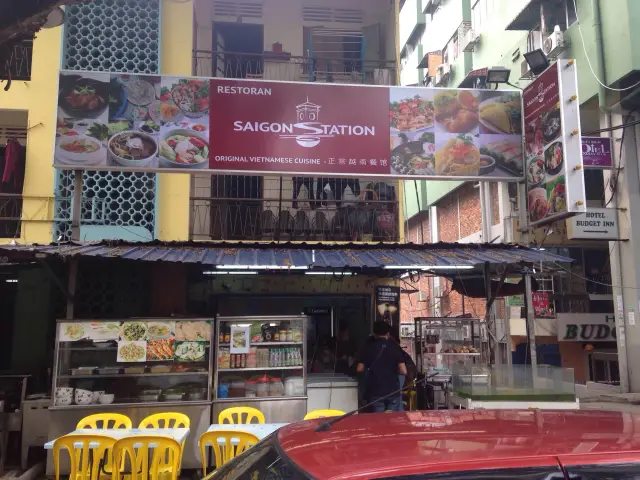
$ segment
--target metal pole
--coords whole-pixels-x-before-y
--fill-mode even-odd
[[[74,305],[76,290],[77,283],[78,263],[78,259],[71,259],[69,266],[68,291],[69,295],[67,298],[66,317],[67,321],[74,319],[75,313],[75,305]]]
[[[534,312],[532,298],[532,292],[531,277],[529,272],[526,272],[524,276],[525,284],[525,300],[526,322],[526,331],[528,339],[529,348],[529,352],[531,363],[532,378],[534,388],[537,383],[537,357],[536,342],[535,329]]]
[[[80,232],[81,224],[82,193],[83,183],[83,170],[74,170],[74,190],[72,202],[71,236],[71,240],[76,241],[81,241],[81,236]]]
[[[281,227],[282,202],[283,186],[283,178],[284,177],[280,176],[279,181],[279,186],[278,209],[278,221],[276,227],[276,241],[280,241]]]
[[[491,266],[489,262],[485,262],[484,267],[484,275],[486,299],[485,325],[487,330],[488,350],[488,364],[495,363],[496,359],[495,344],[495,334],[491,319],[492,301],[491,278]]]

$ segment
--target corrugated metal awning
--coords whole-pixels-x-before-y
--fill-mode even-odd
[[[24,254],[28,252],[38,256],[100,258],[115,258],[141,261],[190,263],[219,268],[307,269],[354,269],[365,268],[372,269],[389,268],[398,270],[414,268],[431,268],[441,270],[478,267],[488,262],[493,265],[546,264],[572,262],[572,259],[523,246],[498,244],[467,244],[445,243],[419,245],[415,244],[353,244],[263,243],[159,242],[140,243],[116,241],[103,241],[96,243],[70,243],[47,245],[0,245],[0,252]]]

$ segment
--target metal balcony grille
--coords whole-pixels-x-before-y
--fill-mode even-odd
[[[369,180],[329,178],[226,176],[194,177],[192,181],[192,195],[190,201],[190,237],[194,240],[259,240],[280,241],[301,240],[334,241],[395,241],[399,240],[398,221],[398,184]]]

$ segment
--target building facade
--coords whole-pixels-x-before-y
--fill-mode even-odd
[[[193,175],[84,170],[78,216],[74,214],[75,171],[53,169],[59,70],[238,78],[280,81],[396,85],[397,5],[384,0],[312,1],[254,0],[239,2],[203,0],[89,0],[66,7],[64,26],[42,30],[13,59],[16,72],[10,90],[0,90],[0,147],[16,139],[24,155],[24,178],[10,185],[0,184],[0,243],[41,244],[69,241],[123,240],[132,242],[159,241],[347,242],[396,241],[402,240],[401,182],[368,179],[320,181],[285,176]],[[335,284],[330,277],[307,277],[293,281],[285,275],[248,287],[248,281],[218,282],[182,265],[93,265],[80,269],[75,317],[97,318],[168,314],[212,314],[211,295],[219,289],[235,299],[227,308],[256,306],[236,298],[251,291],[261,293],[266,312],[276,313],[284,306],[300,314],[302,298],[325,294],[326,302],[337,301],[335,322],[346,316],[362,318],[362,334],[366,336],[376,282],[363,276]],[[1,317],[7,328],[3,362],[5,369],[37,370],[48,365],[53,328],[51,320],[65,315],[64,300],[43,268],[19,269],[3,264],[2,274],[12,281],[0,281]],[[393,219],[381,230],[378,213],[393,211]],[[282,293],[298,296],[298,302],[282,302]],[[265,297],[281,295],[276,302]],[[29,347],[20,347],[30,337]]]
[[[585,170],[586,191],[589,208],[613,207],[621,228],[620,239],[633,239],[637,222],[631,208],[637,200],[629,191],[637,191],[637,179],[632,173],[616,175],[615,165],[636,168],[638,151],[635,127],[626,125],[633,122],[639,63],[635,54],[639,3],[626,0],[566,0],[553,2],[545,0],[421,0],[403,3],[399,18],[401,73],[402,84],[473,88],[484,85],[486,69],[496,66],[509,68],[512,87],[524,88],[534,79],[524,55],[540,48],[550,60],[568,58],[577,60],[582,135],[613,137],[614,170]],[[631,347],[639,341],[635,318],[637,314],[637,273],[632,261],[638,254],[631,241],[569,240],[565,220],[537,230],[529,230],[521,222],[521,206],[515,185],[500,184],[483,186],[450,182],[405,182],[405,194],[407,238],[422,241],[465,241],[531,242],[549,250],[553,249],[575,259],[572,267],[539,278],[539,290],[550,298],[556,319],[536,318],[539,362],[574,367],[577,381],[619,382],[623,390],[639,391],[640,373],[634,366],[636,359]],[[443,288],[439,279],[422,279],[418,293],[406,299],[405,322],[416,314],[459,314],[470,310],[462,307],[460,295]],[[517,301],[509,300],[497,312],[498,335],[504,342],[510,335],[514,362],[527,362],[523,357],[526,329]],[[611,337],[580,342],[568,341],[565,334],[568,322],[579,327],[606,324],[608,319],[618,330],[617,340]],[[484,314],[479,305],[475,307],[479,316]]]

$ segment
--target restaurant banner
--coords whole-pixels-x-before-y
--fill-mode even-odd
[[[582,151],[584,167],[587,168],[594,168],[607,169],[612,167],[612,147],[611,138],[607,137],[586,137],[582,136]]]
[[[540,226],[586,211],[586,202],[579,113],[579,101],[577,91],[576,65],[574,60],[559,60],[536,79],[523,91],[526,150],[526,167],[529,225]]]
[[[466,180],[518,181],[524,179],[522,129],[522,99],[519,91],[415,88],[290,82],[272,82],[237,79],[131,75],[94,72],[62,71],[60,75],[54,167],[66,169],[116,170],[194,173],[285,174],[300,176],[382,177]]]

